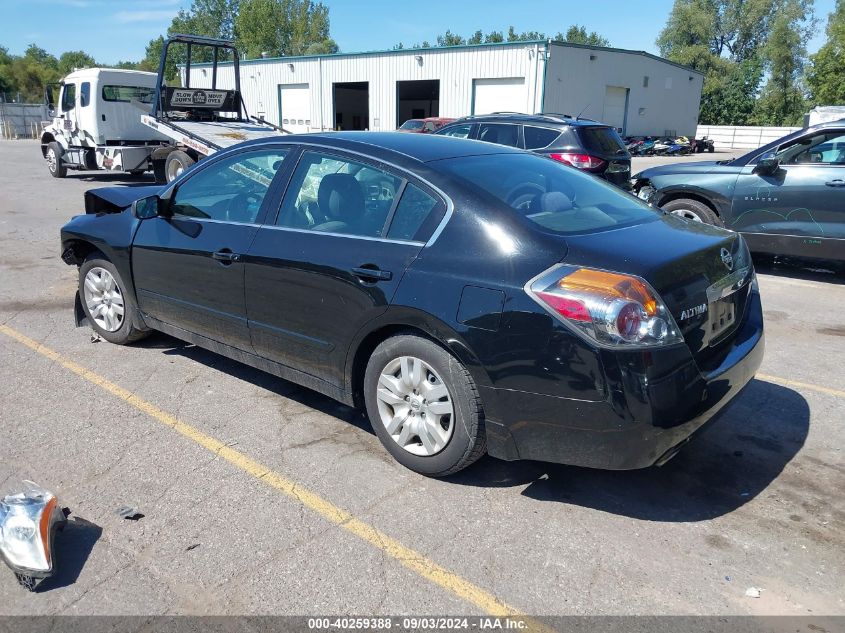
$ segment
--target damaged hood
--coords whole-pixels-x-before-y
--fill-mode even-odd
[[[147,186],[117,187],[111,187],[92,189],[85,192],[85,209],[87,214],[110,213],[118,213],[129,207],[134,201],[154,195],[158,195],[165,190],[166,185],[149,185]]]

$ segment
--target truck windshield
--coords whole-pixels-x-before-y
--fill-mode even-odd
[[[130,86],[106,85],[102,87],[102,96],[105,101],[116,102],[125,102],[138,101],[142,103],[148,104],[152,103],[155,92],[155,88]]]

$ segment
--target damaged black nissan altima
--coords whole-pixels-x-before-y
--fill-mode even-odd
[[[430,476],[444,476],[464,468],[485,453],[507,460],[531,459],[608,469],[635,469],[663,463],[749,383],[761,363],[764,345],[762,310],[754,270],[743,238],[736,233],[663,213],[589,175],[535,154],[486,143],[429,135],[364,132],[288,136],[242,144],[207,158],[166,187],[97,189],[86,193],[86,215],[74,217],[61,231],[63,260],[79,268],[76,324],[88,323],[104,340],[130,344],[156,329],[364,409],[384,447],[404,466]]]

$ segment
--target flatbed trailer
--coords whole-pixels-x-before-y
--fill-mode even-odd
[[[220,150],[244,141],[290,133],[280,127],[248,114],[241,94],[238,52],[232,41],[191,35],[173,35],[165,41],[160,60],[156,90],[150,114],[141,115],[141,122],[173,142],[153,150],[151,159],[157,182],[170,182],[196,162]],[[213,58],[211,88],[191,87],[191,60],[196,47],[211,49]],[[165,70],[170,46],[179,43],[186,44],[185,87],[169,87],[165,81]],[[222,89],[217,86],[218,64],[221,50],[232,53],[234,68],[234,89]]]

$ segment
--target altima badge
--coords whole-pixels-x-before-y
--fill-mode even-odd
[[[728,269],[730,271],[732,271],[734,266],[733,258],[730,252],[726,248],[722,248],[720,252],[721,259],[724,264]]]
[[[696,306],[683,310],[680,315],[680,320],[686,320],[705,313],[708,309],[707,304],[703,304]]]

